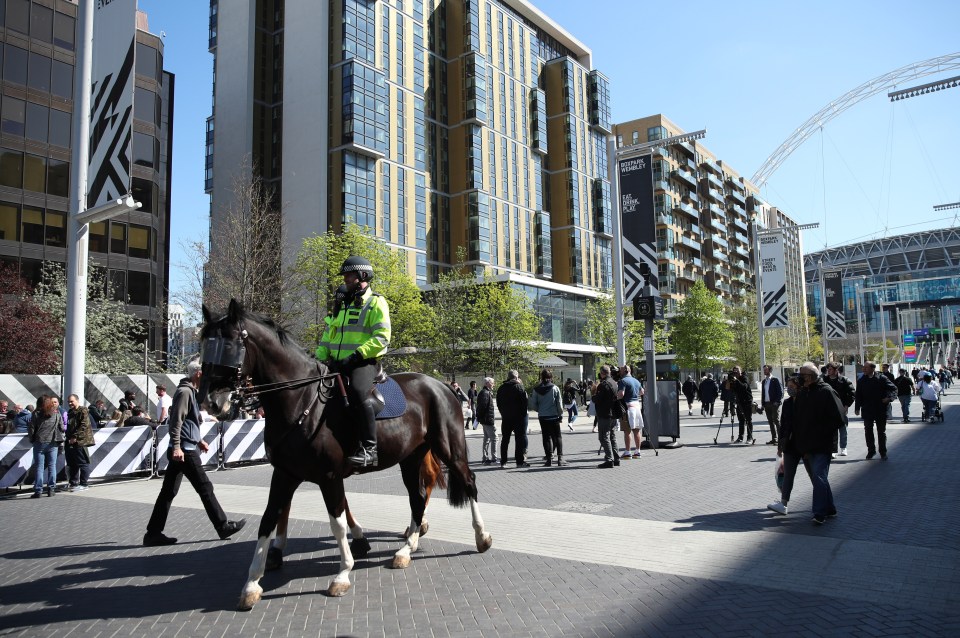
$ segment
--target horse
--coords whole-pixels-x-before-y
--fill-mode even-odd
[[[327,589],[328,596],[344,596],[351,587],[350,573],[355,562],[346,538],[348,526],[355,540],[363,538],[361,529],[349,515],[343,480],[357,471],[345,460],[359,440],[351,425],[340,378],[293,341],[284,330],[267,318],[246,311],[236,300],[231,300],[225,315],[216,318],[203,306],[202,371],[198,400],[211,414],[227,415],[240,394],[257,391],[265,411],[264,443],[273,469],[266,508],[261,519],[255,551],[237,609],[248,611],[260,600],[264,589],[258,584],[265,571],[270,546],[282,550],[286,532],[276,544],[277,524],[287,516],[294,491],[305,481],[319,485],[341,557],[339,571]],[[377,421],[379,466],[359,470],[364,473],[399,465],[411,508],[411,522],[405,543],[393,557],[393,568],[407,568],[412,553],[418,549],[427,493],[422,474],[427,453],[448,467],[447,485],[448,501],[455,508],[470,506],[477,550],[482,553],[492,546],[492,536],[485,531],[477,500],[478,496],[474,473],[468,467],[461,405],[441,381],[415,372],[392,375],[407,401],[407,410],[398,417]],[[245,387],[246,378],[255,386]]]

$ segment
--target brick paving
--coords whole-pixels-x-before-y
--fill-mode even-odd
[[[810,485],[800,472],[787,518],[764,510],[774,496],[773,455],[763,421],[758,421],[757,446],[730,446],[728,428],[714,445],[717,421],[683,416],[680,450],[649,451],[614,470],[597,470],[597,440],[584,416],[563,436],[568,468],[499,469],[474,463],[484,517],[495,547],[482,556],[474,550],[468,512],[447,507],[439,491],[427,514],[432,526],[406,571],[387,567],[409,516],[398,471],[393,469],[347,481],[354,511],[366,529],[374,550],[352,571],[353,588],[343,599],[323,594],[340,560],[315,486],[301,488],[295,504],[284,568],[263,577],[264,598],[251,613],[233,611],[252,553],[270,468],[256,466],[211,473],[225,509],[250,521],[233,541],[219,541],[188,485],[179,494],[166,531],[181,541],[169,548],[142,548],[140,542],[159,481],[115,481],[81,493],[31,500],[27,492],[0,501],[4,544],[0,554],[0,636],[303,636],[743,636],[747,635],[960,636],[960,514],[955,506],[960,485],[954,451],[960,442],[960,411],[954,393],[945,397],[946,424],[891,424],[888,428],[890,459],[865,461],[862,425],[855,419],[850,428],[850,456],[836,461],[830,471],[840,516],[819,529],[809,521]],[[479,459],[480,430],[467,433],[471,458]],[[529,439],[532,457],[542,450],[538,433]]]

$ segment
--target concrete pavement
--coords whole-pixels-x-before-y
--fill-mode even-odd
[[[490,553],[476,554],[468,510],[452,510],[437,492],[427,513],[432,526],[410,568],[399,572],[387,567],[410,515],[396,468],[348,480],[350,505],[372,540],[373,553],[354,568],[352,592],[338,600],[323,595],[339,563],[318,489],[302,487],[295,500],[286,565],[263,579],[265,599],[249,614],[233,611],[253,549],[257,522],[265,503],[270,468],[258,466],[210,474],[225,510],[250,522],[233,541],[219,542],[188,485],[178,495],[166,532],[182,540],[170,548],[142,548],[139,544],[159,481],[117,481],[83,492],[30,501],[25,494],[0,502],[5,547],[0,554],[0,635],[259,635],[671,635],[960,635],[960,517],[955,506],[960,485],[954,451],[960,441],[960,413],[954,395],[947,395],[945,424],[888,425],[890,459],[866,461],[862,425],[857,419],[850,425],[850,456],[836,460],[830,471],[840,515],[821,528],[810,523],[810,484],[799,474],[787,518],[764,509],[775,496],[772,447],[761,445],[769,436],[760,420],[755,446],[730,445],[726,428],[714,445],[718,421],[682,416],[681,449],[649,452],[612,470],[597,470],[597,439],[584,415],[563,436],[568,468],[539,468],[540,435],[530,437],[530,470],[472,465],[477,474],[483,518],[495,542]],[[479,459],[480,432],[468,432],[471,459]]]

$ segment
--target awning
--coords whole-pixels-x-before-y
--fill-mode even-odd
[[[568,366],[567,362],[557,356],[548,354],[545,358],[537,361],[537,365],[541,367],[559,367]]]

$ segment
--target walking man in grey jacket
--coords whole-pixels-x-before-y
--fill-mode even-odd
[[[210,446],[201,438],[200,427],[202,420],[196,394],[201,376],[201,363],[195,359],[186,364],[186,378],[181,380],[173,397],[169,418],[170,445],[167,451],[168,467],[143,540],[144,546],[162,546],[175,544],[178,539],[165,536],[163,532],[172,502],[178,492],[182,478],[185,474],[200,497],[206,512],[222,541],[239,531],[245,524],[245,519],[229,521],[215,496],[212,484],[203,469],[200,453],[208,450]]]
[[[544,467],[551,467],[553,450],[556,449],[558,467],[567,465],[563,458],[561,431],[561,425],[563,412],[560,389],[552,383],[553,375],[552,370],[544,368],[540,375],[541,382],[534,389],[530,396],[530,409],[537,412],[541,429],[545,458]]]

